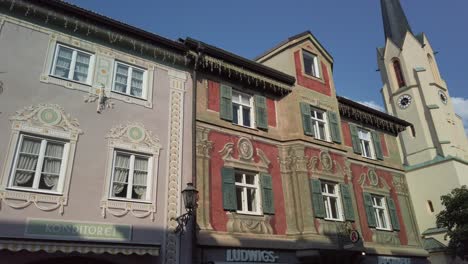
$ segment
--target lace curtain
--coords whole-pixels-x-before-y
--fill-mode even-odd
[[[60,46],[58,51],[56,63],[55,68],[54,75],[61,77],[68,78],[69,73],[73,54],[73,50]]]
[[[24,138],[22,144],[20,151],[16,169],[15,180],[15,185],[30,187],[32,187],[32,181],[30,182],[35,173],[41,145],[41,141]]]
[[[77,52],[76,60],[75,64],[74,75],[73,79],[78,81],[85,82],[87,79],[88,72],[90,60],[90,55],[79,52]]]
[[[114,181],[112,191],[112,196],[125,197],[126,197],[126,194],[121,194],[128,182],[129,168],[130,156],[126,156],[118,154],[116,156],[114,168]]]
[[[115,79],[114,84],[114,90],[125,93],[126,92],[128,73],[128,67],[125,66],[120,64],[117,64]]]
[[[43,182],[49,189],[56,190],[57,185],[60,174],[60,171],[62,160],[64,145],[60,144],[52,143],[48,143],[46,149],[42,173],[42,177]]]
[[[145,158],[136,157],[135,160],[134,168],[133,183],[133,191],[138,195],[138,199],[142,199],[142,197],[145,197],[147,181],[148,160],[149,159]]]
[[[137,96],[141,97],[142,95],[143,75],[143,71],[135,69],[134,68],[132,72],[131,89],[131,95]]]

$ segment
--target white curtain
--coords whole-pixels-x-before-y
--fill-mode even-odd
[[[126,92],[127,81],[128,75],[128,67],[125,66],[120,64],[117,64],[115,79],[114,91],[115,90],[121,92]]]
[[[76,80],[84,82],[87,80],[88,71],[90,60],[90,55],[78,52],[76,58],[76,60],[74,72],[74,80]]]
[[[70,69],[73,52],[73,50],[63,47],[60,46],[59,49],[54,74],[61,77],[68,78],[68,76]]]
[[[57,184],[60,174],[60,170],[62,161],[63,151],[64,145],[52,143],[48,143],[46,149],[43,167],[43,180],[45,185],[50,188],[54,190],[56,189]]]
[[[117,154],[116,157],[114,167],[114,181],[113,185],[112,194],[114,196],[121,193],[128,182],[129,168],[130,156],[126,156]]]
[[[24,138],[21,147],[17,164],[17,168],[15,178],[15,183],[19,185],[23,185],[29,182],[34,175],[36,168],[40,149],[41,141]],[[32,183],[30,185],[29,187],[32,187]]]
[[[133,181],[133,190],[139,197],[137,198],[141,199],[143,197],[145,197],[147,181],[148,159],[146,158],[140,158],[136,157],[135,160],[134,172]]]
[[[142,95],[143,76],[143,71],[137,70],[138,69],[133,69],[132,73],[131,88],[131,95],[133,95],[141,97]]]

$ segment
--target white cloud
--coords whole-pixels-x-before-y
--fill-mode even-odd
[[[462,118],[465,130],[466,135],[468,136],[468,99],[465,99],[461,97],[452,97],[452,102],[454,106],[455,112]]]
[[[377,110],[379,111],[386,112],[384,108],[385,107],[383,107],[374,101],[370,100],[372,101],[358,101],[358,103],[362,104]]]

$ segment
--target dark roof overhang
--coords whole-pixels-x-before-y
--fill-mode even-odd
[[[295,82],[295,77],[289,75],[254,61],[242,57],[214,46],[210,45],[198,40],[191,38],[187,38],[181,41],[194,52],[198,52],[201,51],[201,56],[199,64],[205,71],[217,72],[220,74],[227,74],[229,78],[235,78],[248,82],[252,85],[263,88],[275,93],[282,95],[290,93]]]
[[[409,126],[413,126],[411,123],[388,114],[377,110],[354,101],[337,95],[339,105],[340,115],[356,122],[382,130],[396,136],[399,133],[405,130]]]

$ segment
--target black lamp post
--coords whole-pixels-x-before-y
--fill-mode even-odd
[[[186,212],[175,219],[177,221],[178,225],[174,231],[176,233],[183,232],[184,228],[186,227],[188,222],[190,218],[194,217],[194,209],[196,209],[197,205],[197,196],[198,192],[193,185],[193,183],[187,183],[187,187],[181,192],[184,201]]]

